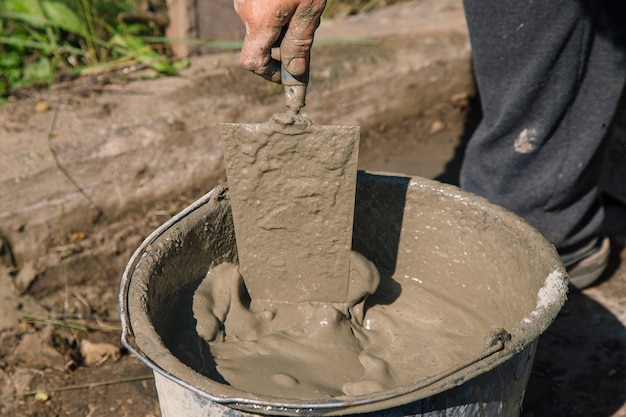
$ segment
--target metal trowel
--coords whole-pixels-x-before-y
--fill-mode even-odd
[[[285,91],[287,112],[273,115],[268,122],[261,124],[220,124],[238,254],[240,271],[252,299],[285,302],[322,302],[345,303],[348,297],[351,246],[359,137],[359,127],[323,126],[313,124],[299,113],[304,104],[309,75],[297,80],[282,67],[281,76]]]

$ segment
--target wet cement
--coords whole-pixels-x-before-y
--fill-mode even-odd
[[[496,328],[498,323],[488,316],[467,309],[444,296],[418,285],[405,285],[399,292],[400,284],[396,277],[386,276],[381,281],[375,265],[356,252],[351,252],[350,301],[344,304],[302,302],[290,303],[250,300],[236,264],[224,263],[212,269],[198,287],[193,297],[193,309],[197,333],[207,342],[218,373],[225,382],[243,391],[282,398],[331,398],[367,395],[387,391],[434,376],[468,361],[474,355],[485,348],[485,328]]]

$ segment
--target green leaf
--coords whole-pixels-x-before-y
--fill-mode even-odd
[[[0,66],[4,71],[8,68],[13,68],[20,67],[22,61],[20,56],[17,52],[13,51],[8,51],[0,55]]]
[[[136,51],[140,49],[145,47],[145,43],[141,39],[128,35],[125,36],[118,33],[115,33],[109,41],[110,45],[116,45],[126,49],[130,51]]]
[[[0,80],[0,97],[1,97],[5,96],[8,90],[8,83],[5,81],[1,79]]]
[[[151,68],[163,74],[170,75],[178,75],[178,71],[174,67],[174,66],[165,59],[166,58],[161,56],[155,51],[150,49],[142,53],[137,56],[138,61],[148,65]]]
[[[170,76],[178,75],[178,71],[168,62],[164,60],[160,61],[156,61],[150,64],[149,67],[161,73],[167,75],[172,75]]]
[[[32,82],[41,81],[49,79],[53,75],[51,61],[46,57],[42,57],[37,61],[29,64],[24,67],[23,74],[23,82]]]
[[[45,15],[49,20],[52,25],[73,33],[83,35],[84,31],[81,21],[75,12],[65,4],[57,1],[49,1],[41,0],[41,5],[44,11]]]
[[[21,68],[7,68],[9,69],[4,69],[3,72],[4,76],[9,80],[9,84],[12,84],[18,81],[21,77],[22,73]]]
[[[180,70],[188,68],[190,66],[190,62],[189,59],[184,58],[173,62],[173,66],[176,70]]]
[[[4,14],[7,18],[12,19],[26,23],[36,28],[43,28],[48,26],[49,22],[47,18],[43,14],[39,15],[15,11],[16,12],[10,11]]]
[[[39,49],[45,51],[50,49],[51,45],[48,43],[34,41],[17,37],[12,37],[0,36],[0,44],[5,44],[23,48],[28,48]],[[61,52],[67,52],[76,54],[81,56],[85,54],[81,49],[73,47],[67,44],[62,45],[56,48]]]
[[[5,8],[9,11],[27,15],[34,17],[44,18],[44,14],[39,5],[38,0],[3,0]]]
[[[139,36],[146,33],[150,33],[152,32],[149,26],[145,23],[129,23],[124,25],[124,32],[127,33],[131,35],[139,35]]]

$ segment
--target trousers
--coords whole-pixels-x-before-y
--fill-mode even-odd
[[[600,186],[606,147],[605,137],[626,82],[626,7],[623,0],[463,0],[472,48],[474,71],[484,117],[468,143],[460,173],[460,186],[516,213],[540,231],[564,256],[596,238],[604,216]]]

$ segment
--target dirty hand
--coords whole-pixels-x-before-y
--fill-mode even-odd
[[[241,54],[241,64],[247,69],[267,79],[277,83],[281,83],[280,67],[281,60],[287,72],[297,78],[307,73],[310,51],[313,41],[315,31],[319,25],[321,16],[326,4],[326,0],[234,0],[235,10],[246,27],[246,33]],[[272,46],[280,46],[280,62],[271,57],[271,50]]]

